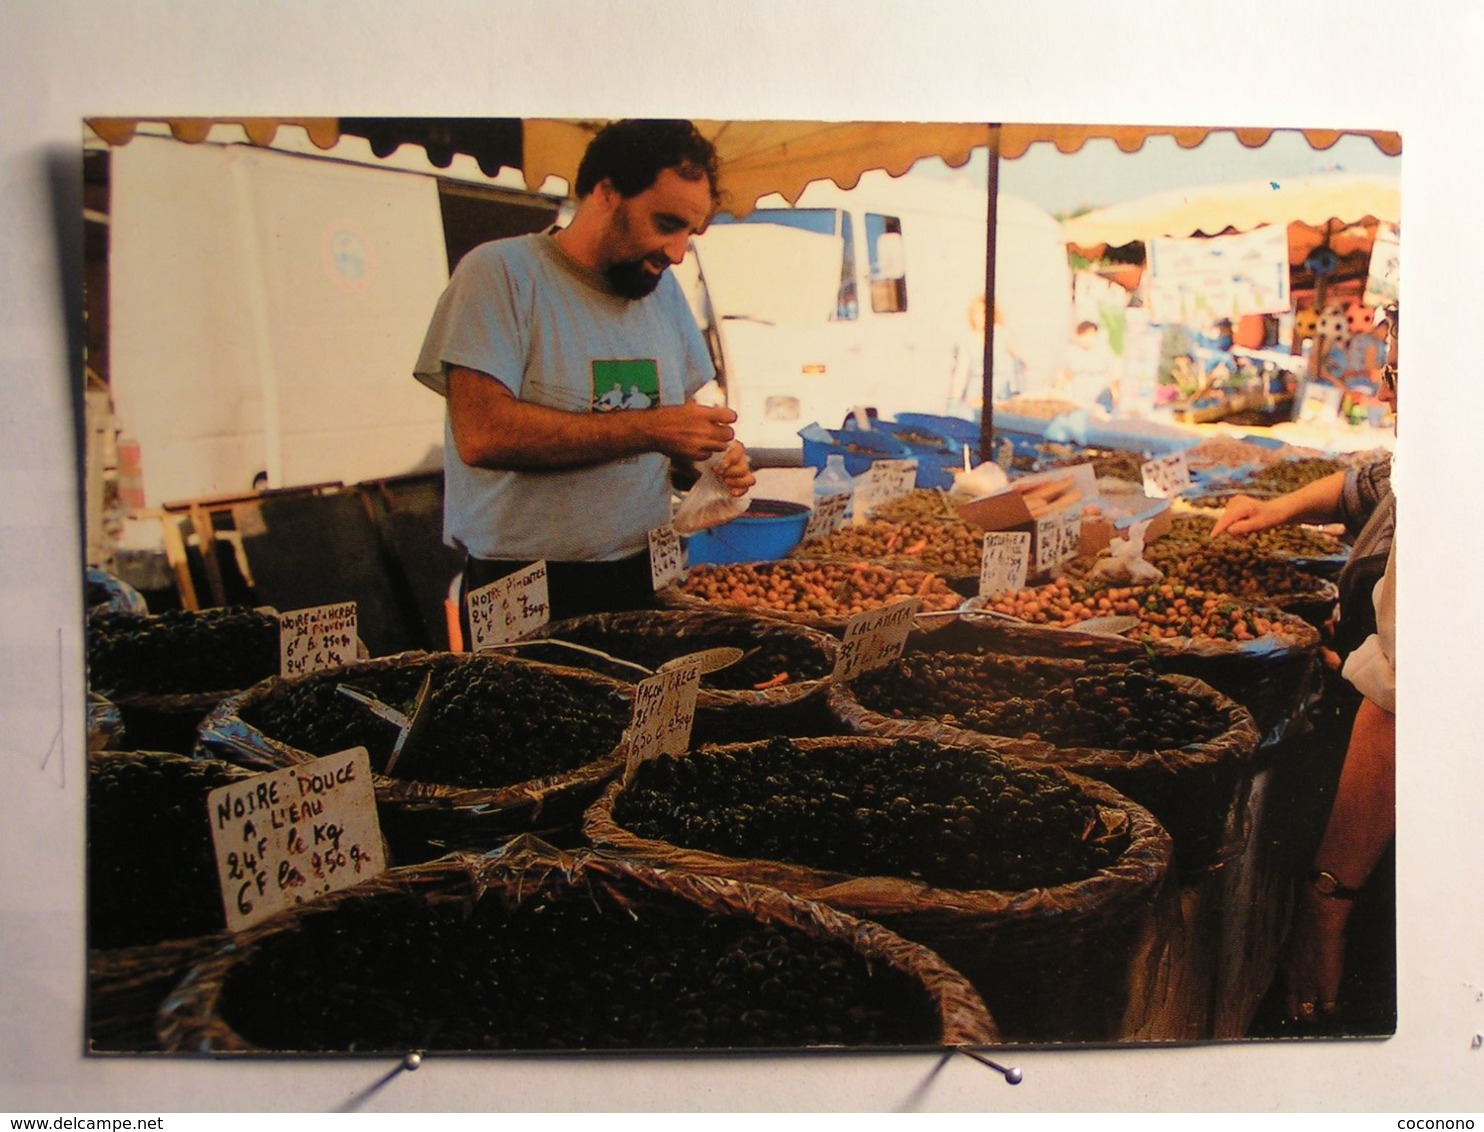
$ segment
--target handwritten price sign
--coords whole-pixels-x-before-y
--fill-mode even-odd
[[[840,492],[817,498],[808,519],[802,541],[809,541],[826,537],[841,527],[852,497],[850,493]]]
[[[282,909],[355,884],[381,873],[385,867],[367,749],[359,747],[212,790],[206,801],[227,927],[237,932]]]
[[[1023,531],[989,532],[984,536],[978,594],[982,596],[991,596],[1003,592],[1024,589],[1028,576],[1031,539],[1030,533]]]
[[[1185,453],[1181,451],[1146,462],[1141,466],[1144,494],[1152,498],[1171,498],[1189,489],[1192,481]]]
[[[1048,570],[1061,563],[1077,556],[1080,551],[1082,519],[1079,511],[1072,507],[1066,511],[1049,515],[1036,521],[1035,567],[1038,573]]]
[[[684,555],[679,538],[672,525],[666,524],[648,531],[651,574],[653,590],[659,591],[679,579],[683,575],[685,564]]]
[[[640,681],[636,687],[632,716],[628,731],[629,749],[625,773],[626,781],[641,762],[662,754],[679,754],[689,746],[703,657],[698,654],[679,659],[654,676]]]
[[[913,460],[880,460],[873,462],[855,491],[855,522],[863,522],[870,511],[892,500],[910,493],[915,486],[917,463]]]
[[[474,652],[496,645],[522,639],[550,621],[546,562],[540,561],[515,573],[470,592],[466,599],[470,623],[472,648]]]
[[[920,605],[920,600],[914,597],[890,603],[852,617],[846,625],[833,674],[836,680],[847,681],[862,673],[887,664],[901,655]]]
[[[357,608],[353,601],[283,613],[279,615],[280,641],[280,676],[294,676],[351,663],[357,659]]]

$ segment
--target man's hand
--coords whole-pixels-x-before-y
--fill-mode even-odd
[[[726,447],[721,461],[716,470],[734,497],[742,497],[756,482],[756,477],[751,468],[750,461],[742,444],[734,440]]]
[[[678,459],[699,462],[728,447],[735,435],[731,425],[738,418],[734,411],[723,406],[704,406],[690,402],[683,405],[645,410],[642,424],[651,437],[653,449]]]

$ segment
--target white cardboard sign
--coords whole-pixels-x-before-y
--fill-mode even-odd
[[[873,462],[857,486],[855,493],[855,521],[862,524],[873,509],[911,492],[915,485],[917,466],[916,460],[879,460]]]
[[[834,679],[843,681],[852,679],[861,673],[888,664],[901,655],[920,605],[919,598],[914,597],[892,602],[878,608],[865,611],[850,618],[846,625],[833,674]]]
[[[228,929],[239,931],[284,908],[303,903],[378,875],[385,866],[367,749],[359,747],[211,790],[206,801]]]
[[[1047,570],[1078,555],[1080,551],[1082,518],[1079,510],[1074,507],[1040,518],[1036,524],[1035,566],[1038,573]]]
[[[356,603],[351,601],[303,609],[279,614],[280,645],[280,676],[296,676],[357,661],[358,620]]]
[[[826,537],[840,528],[852,498],[851,493],[839,492],[816,498],[813,508],[808,518],[802,541],[810,541]]]
[[[471,634],[471,649],[476,653],[486,648],[522,639],[551,621],[546,562],[538,561],[520,571],[471,591],[466,598]]]
[[[1189,467],[1184,450],[1145,462],[1141,467],[1144,494],[1151,498],[1171,498],[1189,489],[1192,483]]]
[[[983,543],[978,594],[986,597],[1008,591],[1017,591],[1025,587],[1029,570],[1031,535],[1025,531],[986,532]]]
[[[658,591],[680,579],[685,570],[685,557],[679,538],[673,526],[667,523],[648,532],[649,549],[652,585],[654,590]]]
[[[624,779],[630,778],[639,763],[662,754],[680,754],[689,744],[703,658],[699,653],[674,660],[655,675],[639,682],[636,686],[631,721],[627,733],[629,748]]]

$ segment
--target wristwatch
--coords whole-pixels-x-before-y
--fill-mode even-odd
[[[1317,869],[1309,876],[1309,883],[1318,895],[1332,899],[1353,900],[1359,895],[1361,889],[1343,885],[1333,873],[1322,869]]]

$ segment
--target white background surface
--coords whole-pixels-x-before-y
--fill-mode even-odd
[[[11,0],[0,13],[0,538],[0,720],[0,1111],[333,1111],[374,1085],[391,1066],[371,1061],[196,1062],[82,1057],[82,663],[73,391],[80,387],[66,332],[80,321],[80,118],[91,115],[652,115],[1172,123],[1400,129],[1404,136],[1406,402],[1396,481],[1401,505],[1400,1032],[1390,1041],[1011,1053],[1027,1080],[1015,1089],[960,1055],[751,1058],[432,1059],[372,1095],[367,1110],[1194,1110],[1352,1110],[1456,1113],[1484,1109],[1484,1052],[1470,1045],[1484,1029],[1478,660],[1480,532],[1474,437],[1480,432],[1478,333],[1484,241],[1484,149],[1475,133],[1484,96],[1484,12],[1473,6],[1354,2],[1333,10],[1290,4],[1037,4],[592,2],[290,2]]]

